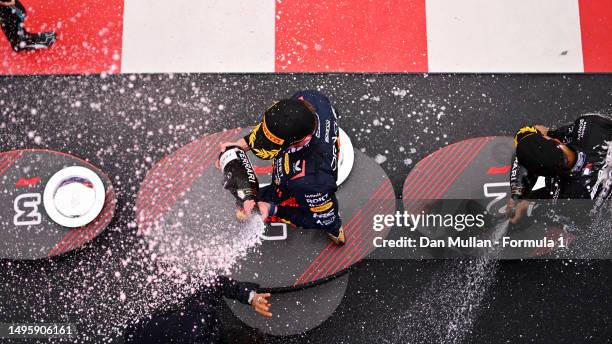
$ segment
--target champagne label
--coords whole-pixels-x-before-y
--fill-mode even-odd
[[[237,149],[236,148],[232,148],[224,152],[220,157],[220,164],[222,172],[224,170],[226,165],[230,162],[238,159],[238,157],[236,153]]]

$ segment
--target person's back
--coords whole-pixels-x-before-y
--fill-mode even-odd
[[[612,120],[610,120],[598,115],[586,115],[580,117],[570,125],[561,127],[555,130],[549,131],[548,135],[553,138],[557,139],[575,152],[576,156],[576,161],[569,174],[566,175],[562,174],[554,177],[550,183],[553,185],[558,182],[558,199],[594,199],[597,192],[594,187],[598,180],[599,172],[603,170],[606,164],[606,156],[608,153],[608,146],[607,142],[612,142]],[[555,195],[556,191],[553,186],[552,194]]]
[[[529,216],[536,202],[530,202],[529,206],[520,200],[552,199],[552,206],[559,200],[585,199],[594,201],[594,207],[587,207],[594,210],[610,197],[610,185],[612,181],[612,120],[598,115],[585,115],[568,125],[552,130],[539,126],[523,127],[515,137],[516,153],[514,157],[510,179],[512,195],[508,209],[512,210],[516,202],[523,203],[514,219],[514,223],[526,212]],[[545,177],[545,187],[535,191],[531,191],[538,177]]]
[[[337,231],[341,224],[336,205],[336,197],[338,169],[338,127],[335,113],[328,99],[320,93],[315,91],[303,91],[295,94],[290,98],[306,101],[313,106],[318,119],[318,126],[309,143],[300,149],[289,150],[275,158],[272,179],[273,183],[271,187],[276,194],[280,193],[290,197],[279,197],[286,200],[292,198],[296,201],[288,204],[301,209],[293,212],[291,208],[280,208],[277,212],[278,217],[292,221],[303,227],[329,229],[333,232]],[[305,214],[311,216],[301,216]]]

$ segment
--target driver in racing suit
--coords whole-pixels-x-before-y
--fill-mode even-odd
[[[551,199],[554,205],[558,200],[581,199],[591,199],[593,204],[590,210],[592,215],[610,199],[612,184],[612,120],[596,115],[585,115],[577,119],[574,123],[552,130],[540,125],[522,127],[516,134],[514,139],[516,149],[510,174],[511,194],[506,210],[512,224],[517,224],[525,215],[532,216],[538,207],[536,199]],[[539,176],[545,177],[545,185],[542,189],[531,191]]]
[[[337,117],[334,109],[327,97],[316,91],[302,91],[294,94],[291,98],[278,101],[263,113],[261,122],[245,137],[235,142],[228,142],[221,145],[222,151],[231,146],[237,146],[246,151],[251,149],[255,155],[264,160],[273,159],[272,183],[261,190],[257,206],[266,221],[288,223],[301,228],[311,228],[324,230],[335,244],[343,245],[345,241],[336,195],[337,185],[339,147]],[[253,200],[244,203],[244,211],[249,214],[256,204]]]
[[[56,34],[53,32],[31,33],[26,30],[24,23],[26,16],[26,10],[19,0],[0,0],[0,26],[4,32],[13,50],[17,52],[31,50],[42,49],[50,47],[56,40]]]

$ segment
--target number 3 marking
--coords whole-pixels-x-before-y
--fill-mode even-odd
[[[16,213],[14,217],[14,226],[20,226],[37,225],[41,224],[42,217],[39,211],[39,207],[41,203],[41,195],[37,193],[30,193],[26,194],[22,194],[15,198],[14,203],[14,209]]]

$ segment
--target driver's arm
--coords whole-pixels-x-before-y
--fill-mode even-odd
[[[557,139],[562,142],[564,143],[568,143],[572,141],[572,136],[574,132],[575,128],[575,124],[569,124],[571,125],[562,126],[556,129],[548,131],[548,136]]]
[[[249,305],[259,314],[265,317],[272,317],[270,310],[271,305],[268,300],[271,295],[268,293],[258,293],[259,285],[255,283],[237,281],[224,276],[219,276],[217,282],[223,296],[228,298],[237,300],[242,303]]]

